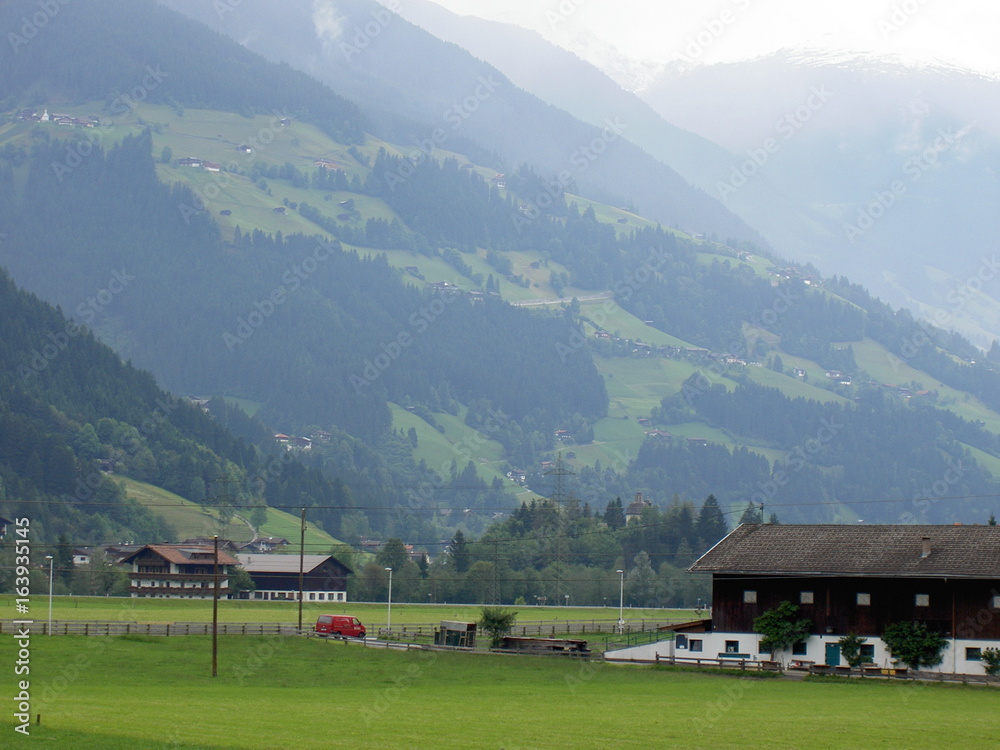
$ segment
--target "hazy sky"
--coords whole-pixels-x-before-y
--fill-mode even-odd
[[[538,31],[554,42],[567,46],[567,36],[589,30],[594,36],[617,47],[622,54],[646,61],[665,62],[686,58],[692,62],[726,62],[751,58],[785,48],[813,48],[901,55],[904,60],[937,60],[1000,75],[1000,52],[994,38],[1000,26],[1000,3],[979,0],[741,0],[431,0],[457,13],[512,23]]]

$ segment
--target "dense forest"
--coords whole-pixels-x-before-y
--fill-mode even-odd
[[[424,560],[417,564],[407,557],[400,539],[389,540],[373,561],[359,567],[350,584],[352,597],[374,601],[386,596],[384,566],[393,567],[393,593],[412,601],[487,603],[506,602],[617,606],[621,580],[616,570],[623,570],[626,606],[695,606],[710,599],[709,578],[689,575],[685,568],[729,531],[716,499],[710,494],[697,509],[692,503],[678,502],[665,511],[651,504],[627,522],[620,497],[596,511],[571,495],[562,503],[546,500],[521,505],[505,520],[494,524],[477,540],[469,540],[459,531],[448,541],[446,550],[431,566]]]

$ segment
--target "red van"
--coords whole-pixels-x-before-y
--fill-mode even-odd
[[[340,615],[319,615],[315,627],[315,634],[323,636],[362,638],[366,637],[366,628],[357,617]]]

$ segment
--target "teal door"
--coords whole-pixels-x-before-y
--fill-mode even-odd
[[[840,647],[839,643],[827,643],[825,653],[825,663],[829,666],[834,667],[840,665]]]

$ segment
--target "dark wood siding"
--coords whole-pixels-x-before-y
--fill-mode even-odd
[[[308,591],[345,591],[347,587],[347,569],[342,565],[332,560],[324,563],[313,571],[305,573],[303,579],[303,590]],[[251,577],[255,584],[257,590],[298,591],[298,571],[291,573],[265,572],[250,572]]]
[[[904,621],[922,621],[943,634],[966,638],[1000,639],[1000,609],[992,609],[993,597],[1000,595],[1000,580],[963,580],[843,577],[750,577],[715,575],[713,582],[713,630],[720,632],[753,632],[752,622],[756,617],[786,600],[800,606],[802,616],[814,622],[814,634],[845,634],[851,632],[864,636],[880,636],[888,624]],[[800,604],[800,596],[803,591],[813,591],[813,604]],[[756,591],[756,603],[744,603],[744,591]],[[870,594],[870,605],[862,606],[857,603],[859,593]],[[928,596],[929,606],[916,606],[917,594]]]

